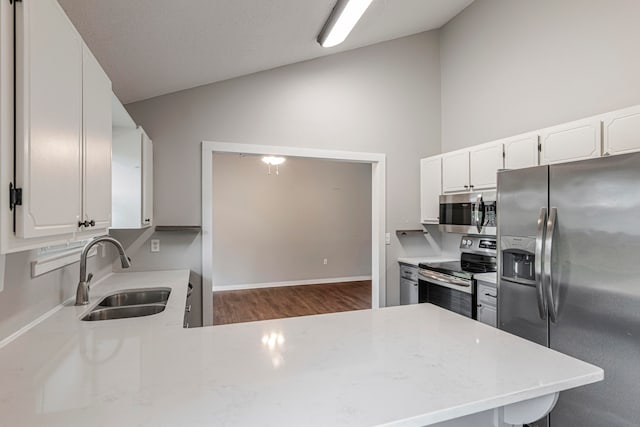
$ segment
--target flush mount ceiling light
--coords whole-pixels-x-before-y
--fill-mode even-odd
[[[283,164],[286,160],[284,157],[272,156],[263,156],[262,161],[268,165],[268,174],[271,175],[271,167],[274,166],[276,167],[276,175],[279,175],[279,165]]]
[[[343,42],[360,19],[373,0],[338,0],[337,3],[319,35],[317,41],[321,46],[326,48],[335,46]]]

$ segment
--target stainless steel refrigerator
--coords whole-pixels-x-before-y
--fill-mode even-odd
[[[531,425],[538,427],[635,427],[640,426],[640,154],[636,153],[555,165],[499,172],[497,197],[499,277],[498,319],[499,328],[603,368],[605,373],[605,381],[561,393],[556,406],[549,417]]]

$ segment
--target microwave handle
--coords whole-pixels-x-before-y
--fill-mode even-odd
[[[484,220],[484,205],[482,197],[482,194],[479,194],[477,198],[476,203],[474,208],[475,214],[476,225],[478,233],[481,233],[482,231]]]

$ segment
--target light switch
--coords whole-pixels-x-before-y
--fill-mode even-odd
[[[385,243],[386,245],[390,245],[391,243],[391,233],[385,233]]]
[[[151,252],[160,252],[160,240],[158,239],[152,239],[151,242]]]

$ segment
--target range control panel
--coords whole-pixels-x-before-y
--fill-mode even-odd
[[[495,238],[484,236],[476,236],[466,235],[462,237],[460,247],[464,252],[475,252],[489,254],[495,254],[497,249],[497,241]]]

